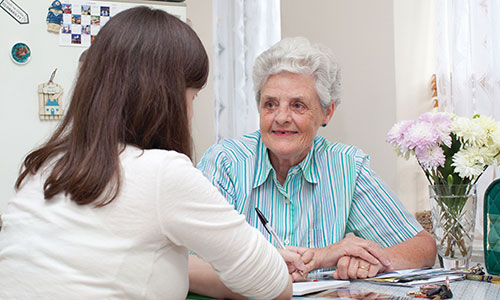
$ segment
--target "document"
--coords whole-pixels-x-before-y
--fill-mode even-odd
[[[356,288],[346,287],[342,287],[331,290],[322,292],[311,296],[301,297],[295,297],[293,298],[308,300],[322,300],[327,299],[350,300],[364,300],[368,299],[373,300],[411,300],[413,299],[408,297],[402,296],[397,296],[379,292]]]
[[[444,283],[447,277],[449,281],[462,280],[464,272],[460,271],[428,268],[429,269],[415,269],[401,270],[388,273],[384,273],[372,278],[361,279],[365,281],[376,283],[409,287],[426,284]]]
[[[299,296],[311,293],[323,291],[330,289],[342,287],[349,285],[349,281],[345,280],[326,280],[322,281],[315,281],[293,282],[293,296]]]

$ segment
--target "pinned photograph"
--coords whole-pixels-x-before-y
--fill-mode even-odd
[[[100,25],[100,16],[91,16],[91,25]]]
[[[75,24],[81,24],[81,15],[73,15],[72,18],[72,23]]]
[[[72,35],[71,43],[74,44],[81,44],[81,34],[72,34],[71,37]]]
[[[101,6],[101,11],[100,15],[103,16],[110,16],[110,7],[105,6]]]
[[[72,4],[68,4],[66,3],[62,5],[63,9],[63,13],[66,14],[71,14],[72,12]]]
[[[69,24],[65,24],[62,26],[61,33],[65,33],[66,34],[71,33],[71,25]]]
[[[91,15],[91,6],[89,5],[82,5],[81,8],[81,15]]]
[[[91,26],[89,25],[82,25],[82,33],[88,35],[92,34],[91,33]]]

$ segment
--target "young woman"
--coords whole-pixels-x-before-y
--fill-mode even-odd
[[[117,14],[104,26],[87,52],[65,118],[49,140],[27,156],[16,184],[17,192],[3,215],[4,227],[0,234],[0,299],[185,299],[188,289],[188,250],[194,251],[213,266],[227,287],[248,297],[266,299],[291,297],[291,282],[289,272],[295,271],[294,266],[304,267],[299,256],[286,253],[290,270],[274,247],[246,222],[192,164],[190,126],[193,99],[206,82],[208,74],[208,57],[198,37],[188,25],[163,11],[140,7]]]

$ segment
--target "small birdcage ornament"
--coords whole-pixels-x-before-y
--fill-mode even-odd
[[[43,83],[38,86],[39,104],[39,114],[40,120],[52,120],[61,119],[63,115],[63,110],[61,101],[62,97],[63,91],[62,87],[58,84],[53,82],[57,69],[55,69],[52,74],[50,78],[49,82]]]

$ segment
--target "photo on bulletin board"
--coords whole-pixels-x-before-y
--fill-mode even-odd
[[[95,1],[71,0],[63,0],[62,3],[63,17],[63,21],[59,36],[59,46],[66,46],[89,47],[102,26],[114,15],[123,10],[123,6],[118,3]]]
[[[59,45],[64,46],[83,47],[88,48],[94,40],[100,29],[103,26],[115,15],[124,10],[140,4],[129,2],[111,2],[99,1],[77,0],[61,0],[63,17],[61,27],[59,31]],[[185,6],[161,5],[161,8],[185,22],[186,18]],[[155,5],[157,8],[159,5]]]

